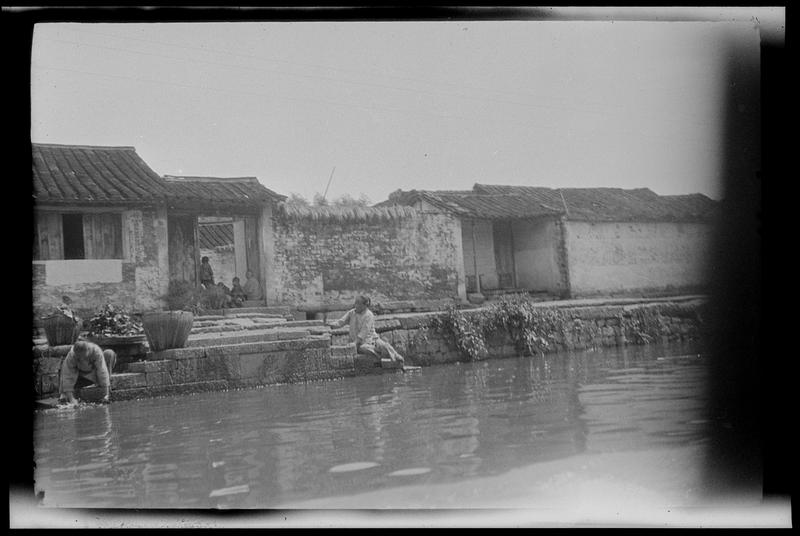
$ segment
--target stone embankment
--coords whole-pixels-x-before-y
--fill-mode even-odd
[[[298,320],[295,312],[247,309],[197,317],[186,348],[151,353],[145,343],[127,351],[112,375],[112,398],[119,400],[213,390],[243,388],[274,384],[304,382],[397,371],[395,364],[358,355],[348,341],[346,328],[331,331],[322,319]],[[703,330],[702,309],[707,300],[702,295],[658,299],[576,300],[534,303],[533,307],[561,311],[565,320],[547,351],[571,350],[662,341],[697,339]],[[432,318],[442,312],[379,315],[375,330],[406,357],[406,365],[428,365],[468,360],[456,346],[450,335],[428,327]],[[36,398],[43,399],[57,396],[58,368],[70,347],[40,344],[33,347]],[[497,333],[487,341],[488,350],[479,359],[516,356],[523,352],[507,333]],[[96,389],[86,388],[79,395],[90,400],[97,395]],[[466,315],[481,314],[482,308],[462,311]]]

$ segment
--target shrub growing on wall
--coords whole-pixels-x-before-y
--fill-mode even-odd
[[[532,302],[516,299],[496,302],[479,311],[463,311],[454,305],[449,306],[442,314],[432,317],[426,325],[426,329],[433,329],[442,334],[468,361],[484,357],[488,354],[487,339],[493,336],[505,334],[511,338],[520,353],[528,355],[552,350],[558,342],[564,338],[565,328],[570,319],[565,313],[556,309],[534,307]]]

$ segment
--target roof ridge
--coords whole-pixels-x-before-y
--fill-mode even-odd
[[[136,148],[133,146],[116,146],[94,145],[84,145],[66,144],[44,143],[32,142],[30,145],[40,147],[54,147],[75,148],[98,149],[132,150],[136,152]]]
[[[203,176],[179,175],[164,174],[163,176],[164,180],[171,182],[256,182],[260,184],[260,182],[256,176],[223,177]]]

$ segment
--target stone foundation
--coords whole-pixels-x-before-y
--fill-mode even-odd
[[[357,354],[348,340],[347,329],[343,328],[301,338],[191,347],[146,353],[143,360],[129,363],[112,375],[112,398],[118,400],[206,391],[325,380],[368,374],[395,372],[399,369],[395,363]],[[563,321],[548,352],[671,341],[699,339],[703,333],[703,307],[707,301],[702,297],[653,300],[645,302],[634,300],[589,300],[537,303],[533,306],[561,310]],[[412,313],[376,317],[376,331],[405,357],[407,365],[427,365],[449,363],[467,360],[448,335],[427,327],[431,318],[439,313]],[[57,396],[58,367],[71,346],[49,347],[45,345],[34,347],[34,388],[39,398]],[[518,356],[524,354],[507,333],[496,333],[486,341],[488,351],[478,359]],[[96,394],[92,388],[84,388],[78,395],[91,400]],[[481,309],[462,311],[466,315],[480,314]]]

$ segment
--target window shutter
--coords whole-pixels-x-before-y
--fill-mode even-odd
[[[122,259],[122,249],[121,214],[115,213],[100,213],[98,214],[84,214],[84,241],[87,259]]]
[[[39,212],[36,216],[36,249],[34,254],[36,260],[60,260],[64,258],[63,247],[62,219],[60,213]]]

